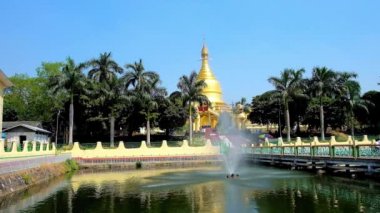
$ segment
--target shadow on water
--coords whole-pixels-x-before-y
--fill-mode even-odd
[[[380,184],[369,181],[354,181],[333,177],[314,176],[303,172],[260,167],[244,166],[239,170],[240,178],[226,179],[225,173],[222,169],[214,167],[207,168],[144,170],[80,173],[76,174],[69,180],[63,178],[32,188],[27,192],[15,194],[6,201],[1,201],[2,212],[361,212],[380,212]]]

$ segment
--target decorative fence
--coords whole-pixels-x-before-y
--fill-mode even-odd
[[[21,147],[19,143],[12,143],[11,147],[9,148],[10,147],[5,148],[4,145],[4,141],[0,139],[0,161],[6,159],[13,158],[32,157],[36,156],[55,155],[56,153],[56,148],[54,144],[50,143],[45,143],[25,141],[23,142],[23,146]]]
[[[79,142],[75,142],[72,149],[64,152],[65,153],[71,153],[73,158],[89,159],[100,158],[142,158],[149,157],[147,158],[162,157],[174,157],[178,156],[183,157],[190,156],[214,156],[220,154],[220,150],[219,146],[212,145],[211,141],[207,140],[205,146],[189,146],[188,141],[184,140],[182,144],[179,143],[177,146],[168,146],[168,142],[164,140],[160,146],[152,146],[148,147],[145,141],[142,141],[139,147],[131,148],[125,148],[124,142],[120,141],[117,147],[113,148],[103,148],[102,142],[97,142],[95,148],[91,149],[81,149]]]
[[[289,156],[316,157],[336,158],[373,159],[380,159],[380,144],[377,144],[374,140],[370,141],[366,135],[365,135],[362,141],[354,140],[349,136],[348,140],[344,142],[337,142],[334,136],[331,137],[330,141],[326,142],[320,142],[316,136],[312,142],[302,142],[300,137],[297,138],[296,142],[292,143],[285,143],[282,138],[279,138],[277,144],[272,144],[266,139],[264,144],[258,146],[246,147],[248,153],[259,155]]]

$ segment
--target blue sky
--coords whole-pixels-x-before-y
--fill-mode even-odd
[[[209,48],[212,69],[222,85],[225,102],[230,103],[244,97],[248,98],[273,88],[266,80],[271,76],[278,76],[284,68],[303,68],[307,70],[306,76],[310,76],[311,70],[314,66],[327,66],[338,71],[354,71],[358,73],[363,92],[370,90],[379,90],[380,74],[380,1],[329,0],[309,1],[300,0],[258,1],[251,0],[243,1],[198,0],[190,1],[183,0],[127,1],[97,1],[93,0],[73,1],[40,1],[2,0],[0,4],[0,68],[9,76],[19,73],[36,74],[35,69],[44,61],[49,62],[62,61],[69,56],[80,62],[96,57],[102,52],[111,51],[115,60],[121,65],[134,62],[142,57],[146,69],[157,71],[161,76],[163,85],[171,92],[175,90],[179,77],[200,68],[200,52],[204,37]]]

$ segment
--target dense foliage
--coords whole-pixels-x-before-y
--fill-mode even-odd
[[[307,128],[307,134],[320,134],[323,140],[326,132],[330,134],[332,130],[345,131],[349,134],[354,135],[356,130],[362,131],[368,133],[379,133],[380,127],[380,92],[376,91],[370,91],[362,95],[360,85],[356,80],[357,74],[349,72],[338,72],[325,67],[315,67],[312,71],[312,78],[302,78],[302,70],[297,71],[286,69],[281,73],[280,77],[271,77],[268,81],[274,85],[275,90],[265,92],[252,98],[252,110],[248,117],[251,122],[266,125],[276,124],[282,129],[277,131],[277,134],[283,131],[290,135],[300,135],[300,126],[304,124]]]
[[[75,63],[73,59],[69,58],[64,62],[50,63],[43,63],[37,70],[37,76],[17,75],[10,77],[14,86],[5,90],[4,105],[4,121],[41,121],[46,129],[57,132],[61,140],[71,143],[76,140],[87,141],[99,140],[108,141],[113,145],[115,137],[131,136],[136,131],[145,126],[148,133],[146,141],[150,142],[150,132],[152,127],[159,127],[169,134],[185,125],[188,112],[183,108],[182,101],[171,98],[166,94],[166,89],[160,86],[160,76],[155,72],[145,70],[142,60],[134,63],[125,65],[125,70],[113,60],[111,53],[103,53],[98,57],[82,63]]]

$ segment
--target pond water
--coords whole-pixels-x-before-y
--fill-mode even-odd
[[[380,212],[380,184],[375,182],[323,176],[319,176],[308,173],[266,167],[250,166],[244,166],[238,170],[241,177],[227,180],[224,170],[216,167],[145,170],[78,173],[69,178],[62,177],[5,198],[0,201],[0,212],[144,212],[236,212],[240,213],[249,212]]]

